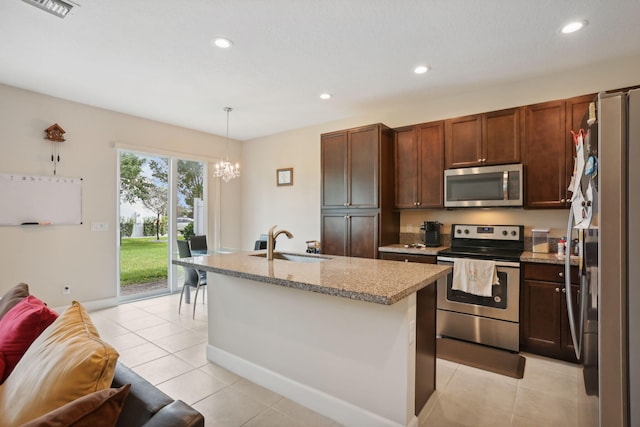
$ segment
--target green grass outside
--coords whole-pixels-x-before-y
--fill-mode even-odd
[[[147,238],[122,238],[120,248],[120,280],[121,286],[152,282],[167,278],[167,250],[168,244],[166,240],[157,241],[154,236]]]

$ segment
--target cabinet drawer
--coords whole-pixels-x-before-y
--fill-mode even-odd
[[[554,282],[564,282],[564,272],[565,268],[564,265],[527,263],[524,263],[523,273],[524,279]],[[577,267],[573,266],[571,269],[571,283],[579,284],[578,271]]]
[[[412,262],[424,263],[431,264],[436,264],[436,255],[422,255],[404,254],[398,253],[380,252],[380,259],[397,261]]]

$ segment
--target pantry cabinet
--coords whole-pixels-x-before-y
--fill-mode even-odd
[[[445,120],[445,165],[446,169],[478,166],[520,163],[524,113],[520,107],[474,115]]]
[[[398,239],[399,225],[399,213],[394,211],[394,164],[393,131],[381,123],[324,134],[321,137],[321,241],[323,253],[327,254],[373,258],[377,258],[379,246],[396,243]]]
[[[415,208],[431,208],[443,206],[444,137],[444,121],[432,122],[396,129],[394,145],[395,155],[395,207],[400,209]]]
[[[574,352],[573,341],[570,333],[567,310],[563,265],[523,263],[522,267],[523,275],[521,295],[520,344],[520,350],[577,363]],[[574,318],[578,319],[579,307],[579,284],[577,267],[571,267],[571,283],[574,312]]]

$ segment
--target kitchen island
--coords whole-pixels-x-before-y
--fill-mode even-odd
[[[261,253],[241,252],[232,254],[219,254],[174,260],[175,264],[208,271],[208,359],[250,380],[346,425],[387,426],[418,426],[417,415],[433,390],[435,379],[435,281],[450,271],[451,267],[346,257],[291,255],[289,259],[266,260]]]

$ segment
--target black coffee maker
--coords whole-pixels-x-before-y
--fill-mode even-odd
[[[441,239],[440,228],[441,224],[436,221],[425,221],[421,228],[425,233],[424,242],[425,246],[430,247],[436,247],[441,246]]]

